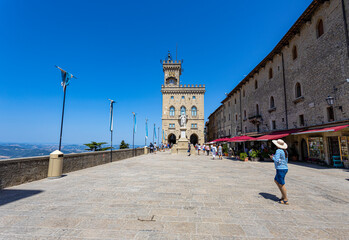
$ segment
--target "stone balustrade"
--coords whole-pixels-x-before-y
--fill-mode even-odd
[[[21,184],[24,183],[42,179],[47,177],[49,162],[49,156],[42,156],[38,157],[19,158],[0,161],[0,189]],[[63,173],[67,173],[103,164],[110,163],[110,151],[99,151],[97,152],[92,152],[68,154],[64,155],[63,166]],[[113,162],[133,157],[133,149],[113,150]],[[139,148],[135,150],[135,156],[143,155],[145,152],[144,148]]]

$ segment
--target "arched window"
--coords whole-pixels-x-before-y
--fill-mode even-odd
[[[271,109],[275,107],[274,97],[272,96],[271,95],[270,102],[270,107]]]
[[[292,52],[292,56],[293,60],[297,59],[298,55],[297,48],[297,46],[293,46]]]
[[[181,115],[186,115],[186,109],[183,105],[181,108]]]
[[[255,89],[259,88],[258,87],[258,82],[259,81],[255,80]]]
[[[321,18],[318,22],[317,27],[317,38],[318,38],[324,34],[324,27],[322,19]]]
[[[175,114],[175,109],[172,105],[170,108],[170,116],[174,116]]]
[[[197,109],[194,105],[191,110],[191,115],[193,116],[197,116]]]
[[[302,96],[301,87],[300,83],[298,81],[295,86],[295,97],[297,98]]]
[[[259,106],[260,105],[256,104],[256,115],[259,115]]]
[[[168,78],[167,80],[167,84],[171,84],[176,85],[177,83],[177,79],[173,78]]]
[[[273,69],[271,67],[269,70],[269,79],[273,78]]]

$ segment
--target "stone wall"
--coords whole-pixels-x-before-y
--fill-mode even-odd
[[[20,158],[0,161],[0,189],[21,184],[23,183],[42,179],[47,177],[49,161],[49,155],[40,157]],[[63,173],[67,173],[103,164],[110,163],[110,151],[103,151],[101,152],[90,152],[64,155],[63,168]],[[133,149],[125,149],[121,150],[117,150],[113,151],[113,162],[133,157]],[[136,156],[144,154],[144,148],[139,148],[135,150]]]

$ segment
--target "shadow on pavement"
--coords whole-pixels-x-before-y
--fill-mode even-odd
[[[0,206],[16,201],[25,198],[30,197],[32,196],[40,193],[44,191],[40,190],[26,190],[8,189],[2,189],[4,190],[0,190]]]
[[[259,193],[260,195],[266,199],[271,200],[277,202],[280,200],[276,195],[262,192],[263,193]]]

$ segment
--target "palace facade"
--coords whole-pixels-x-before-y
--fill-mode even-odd
[[[200,144],[204,143],[204,103],[205,85],[197,85],[181,84],[180,79],[182,71],[182,64],[183,60],[172,60],[170,53],[169,53],[166,59],[162,61],[162,65],[164,74],[164,83],[161,87],[162,97],[162,128],[165,140],[163,144],[176,144],[181,136],[180,125],[180,115],[186,115],[186,138],[193,144],[200,143]]]
[[[349,2],[344,0],[314,0],[270,53],[229,93],[220,106],[209,116],[209,120],[206,124],[208,141],[223,137],[231,137],[239,135],[247,135],[255,137],[274,132],[286,132],[293,129],[317,129],[348,125],[349,115],[349,39],[348,30]],[[310,134],[296,134],[287,136],[284,140],[298,152],[299,158],[305,160],[312,157],[314,145],[318,148],[316,151],[320,159],[330,165],[334,155],[344,157],[343,151],[347,153],[349,142],[349,131],[347,127],[340,131],[317,131]]]

